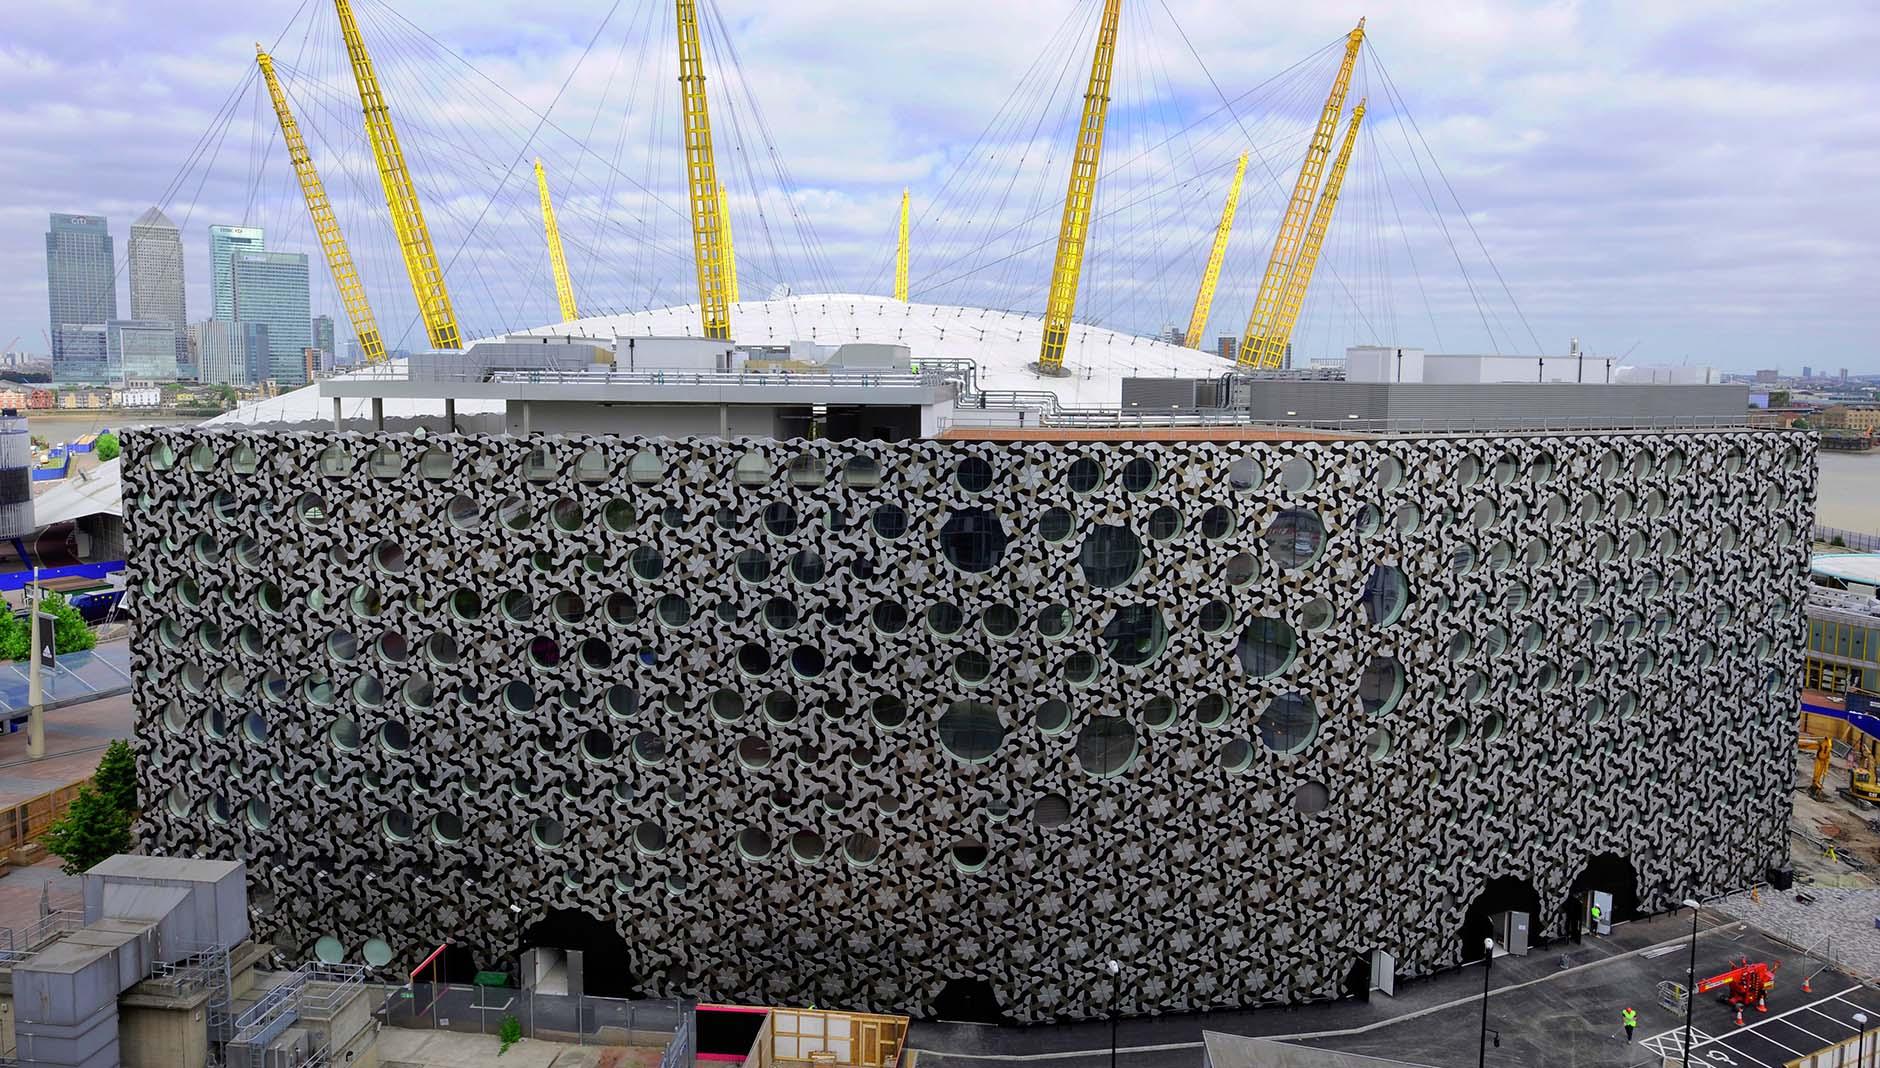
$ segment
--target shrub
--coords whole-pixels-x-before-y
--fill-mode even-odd
[[[96,438],[93,447],[93,454],[100,461],[107,461],[117,458],[121,453],[121,443],[115,434],[107,432]]]
[[[68,875],[80,874],[107,858],[128,851],[131,841],[131,813],[117,806],[90,782],[82,787],[65,814],[44,833],[42,840],[48,850],[64,860],[62,871]]]
[[[500,1028],[499,1037],[501,1041],[499,1056],[506,1053],[523,1036],[518,1018],[512,1014],[504,1016]]]
[[[137,775],[134,756],[128,742],[122,739],[112,741],[108,746],[93,777],[94,784],[105,798],[125,812],[133,814],[138,810],[137,797]]]

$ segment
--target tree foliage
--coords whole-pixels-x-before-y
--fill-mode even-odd
[[[69,875],[81,874],[103,860],[129,850],[131,842],[131,813],[115,804],[92,783],[82,787],[65,814],[51,825],[41,838],[47,849],[64,860],[62,871]]]
[[[58,594],[46,593],[41,601],[41,610],[56,616],[55,633],[56,652],[62,654],[93,649],[96,645],[96,635],[78,610]],[[29,658],[31,634],[26,618],[7,612],[0,612],[0,659],[19,661]]]
[[[115,434],[107,432],[98,436],[93,445],[93,454],[99,461],[107,461],[117,458],[121,452],[121,443]]]
[[[134,813],[138,810],[137,797],[137,775],[134,755],[127,741],[121,739],[112,741],[107,748],[93,777],[94,784],[105,798],[127,813]]]

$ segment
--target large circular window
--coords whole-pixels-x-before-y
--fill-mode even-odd
[[[1159,656],[1166,646],[1168,637],[1166,626],[1159,610],[1152,606],[1132,605],[1119,608],[1104,627],[1101,636],[1109,656],[1122,666],[1133,667],[1147,664]]]
[[[1315,737],[1319,727],[1319,718],[1311,701],[1301,694],[1286,694],[1274,699],[1260,717],[1258,725],[1262,742],[1274,752],[1283,755],[1297,754],[1309,746]]]
[[[1316,513],[1299,509],[1290,509],[1280,513],[1262,537],[1270,555],[1281,568],[1296,569],[1308,566],[1317,559],[1324,546],[1325,528]]]
[[[1137,755],[1139,747],[1135,729],[1123,717],[1111,715],[1099,715],[1090,720],[1078,735],[1075,747],[1075,755],[1083,771],[1092,777],[1103,778],[1122,774],[1132,765]]]
[[[997,714],[990,705],[979,701],[965,700],[953,702],[940,717],[938,727],[942,747],[950,756],[964,763],[977,764],[989,761],[1003,742],[1004,729]]]
[[[1404,676],[1402,666],[1394,659],[1387,656],[1377,656],[1370,659],[1360,678],[1359,689],[1360,699],[1365,712],[1372,714],[1384,714],[1392,710],[1401,698],[1404,686]]]
[[[1244,671],[1258,678],[1270,678],[1284,672],[1292,663],[1297,653],[1296,639],[1291,628],[1284,621],[1274,618],[1261,618],[1253,621],[1242,633],[1234,651]]]
[[[1136,573],[1142,562],[1141,542],[1137,535],[1125,527],[1114,525],[1099,525],[1092,528],[1082,542],[1079,553],[1079,564],[1087,581],[1100,588],[1115,588],[1127,583]]]
[[[940,531],[941,548],[947,560],[962,571],[977,574],[992,570],[1007,547],[1009,538],[996,514],[987,509],[971,508],[954,510]]]

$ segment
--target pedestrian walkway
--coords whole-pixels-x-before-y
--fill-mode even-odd
[[[46,757],[36,762],[27,757],[27,737],[24,730],[0,736],[0,808],[10,807],[92,775],[102,754],[111,741],[131,738],[134,726],[129,692],[46,711]]]

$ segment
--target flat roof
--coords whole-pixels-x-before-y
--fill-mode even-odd
[[[1134,427],[1100,428],[954,426],[937,435],[942,440],[1021,441],[1319,441],[1357,440],[1370,435],[1343,434],[1299,428],[1246,425],[1210,427]]]
[[[1880,585],[1880,553],[1816,553],[1811,558],[1811,573],[1820,576],[1870,585]]]

